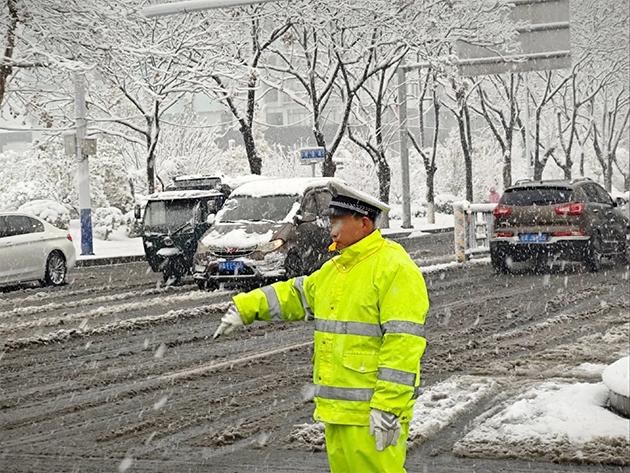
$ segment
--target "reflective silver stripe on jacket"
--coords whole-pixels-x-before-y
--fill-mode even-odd
[[[266,297],[269,311],[270,320],[282,321],[282,312],[280,303],[277,294],[275,290],[272,286],[265,286],[260,289],[264,293]]]
[[[417,323],[408,321],[399,321],[396,320],[387,322],[382,325],[384,333],[397,333],[414,335],[420,337],[425,337],[425,328],[424,324]]]
[[[358,401],[364,401],[369,402],[373,395],[374,390],[370,388],[347,388],[316,385],[315,388],[315,397],[335,400]]]
[[[378,372],[378,379],[384,381],[410,386],[414,387],[416,377],[415,373],[412,373],[400,370],[384,367],[379,367]]]
[[[295,278],[293,285],[297,289],[300,294],[302,302],[302,305],[305,311],[305,320],[313,320],[314,317],[309,304],[306,298],[303,285],[304,285],[305,276],[302,276]]]
[[[360,322],[348,322],[332,320],[329,320],[317,318],[315,321],[315,330],[321,332],[338,334],[366,336],[373,337],[382,337],[383,335],[380,325]]]

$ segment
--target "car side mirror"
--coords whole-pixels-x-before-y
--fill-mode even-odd
[[[626,205],[628,203],[626,199],[622,197],[617,197],[615,200],[615,206],[618,207],[622,207]]]
[[[313,222],[317,219],[316,215],[309,213],[307,213],[303,215],[302,214],[298,214],[296,215],[294,220],[296,224],[305,223],[309,223]]]
[[[140,220],[141,218],[141,208],[139,204],[136,204],[134,207],[134,216],[135,220]]]

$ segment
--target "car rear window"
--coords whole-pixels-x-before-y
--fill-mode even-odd
[[[519,206],[544,205],[552,205],[570,202],[573,200],[573,189],[564,187],[532,187],[528,188],[506,189],[500,200],[500,204]]]

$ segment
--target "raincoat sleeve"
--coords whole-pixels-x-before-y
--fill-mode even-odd
[[[279,282],[245,293],[234,296],[233,300],[245,324],[252,324],[255,320],[270,321],[283,321],[308,320],[313,318],[311,307],[313,303],[314,283],[317,272],[309,276],[302,276],[285,281]]]
[[[424,280],[420,271],[410,260],[409,264],[399,265],[396,270],[383,279],[379,289],[380,323],[384,334],[378,360],[378,379],[369,407],[393,413],[404,421],[409,421],[405,416],[401,417],[415,399],[415,392],[420,383],[420,361],[426,346],[424,327],[425,317],[429,307],[428,297]]]

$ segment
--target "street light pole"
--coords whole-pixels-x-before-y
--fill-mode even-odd
[[[398,101],[400,140],[401,178],[402,176],[402,209],[403,211],[401,227],[406,229],[413,228],[411,221],[410,188],[409,155],[407,141],[408,126],[406,78],[406,73],[402,61],[397,70],[398,90]]]
[[[205,10],[241,6],[260,3],[275,2],[279,0],[190,0],[149,6],[142,9],[143,16],[149,17],[166,16],[166,15],[186,13]]]
[[[85,138],[87,126],[86,116],[85,93],[85,79],[83,73],[77,72],[75,75],[75,105],[76,127],[76,151],[79,201],[81,232],[81,243],[82,255],[93,255],[93,241],[91,215],[91,205],[88,154],[85,149]]]

